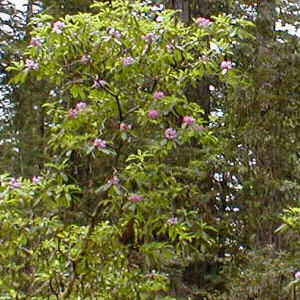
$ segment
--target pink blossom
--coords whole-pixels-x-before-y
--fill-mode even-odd
[[[165,95],[164,96],[164,92],[160,91],[156,91],[153,95],[153,98],[156,100],[162,99]]]
[[[183,121],[185,123],[189,125],[190,126],[194,124],[195,123],[195,119],[191,116],[184,116]]]
[[[296,280],[300,280],[300,271],[296,272],[294,276]]]
[[[233,68],[233,65],[231,61],[227,61],[225,60],[221,62],[221,68],[224,69],[229,70]]]
[[[108,183],[112,185],[118,185],[120,181],[118,177],[117,176],[113,176],[112,178],[108,180]]]
[[[139,202],[144,198],[140,195],[136,194],[132,194],[129,198],[130,201],[134,203]]]
[[[170,140],[171,140],[175,139],[177,134],[176,135],[176,130],[172,129],[173,128],[169,128],[165,130],[165,137]]]
[[[173,226],[177,224],[178,224],[178,220],[177,217],[173,217],[167,220],[168,225]]]
[[[159,116],[160,112],[157,110],[150,110],[148,113],[148,117],[152,119],[154,119]]]
[[[69,117],[74,119],[75,118],[76,118],[79,113],[84,109],[85,109],[87,105],[86,104],[85,102],[78,102],[75,109],[69,109],[68,114]]]
[[[202,17],[198,17],[200,18],[197,18],[196,22],[198,26],[203,27],[204,27],[210,24],[211,22],[210,20]]]
[[[101,87],[100,82],[96,79],[95,79],[92,86],[94,88],[100,88]]]
[[[79,113],[80,112],[84,109],[86,108],[87,104],[84,102],[78,102],[76,105],[76,109]]]
[[[122,122],[119,126],[120,130],[120,131],[125,132],[129,131],[132,127],[132,125],[130,124],[126,124]]]
[[[81,62],[84,64],[88,64],[91,60],[91,59],[90,55],[84,54],[81,59]]]
[[[63,33],[62,32],[62,30],[65,26],[65,23],[61,21],[58,21],[53,24],[53,28],[52,32],[59,34]]]
[[[12,178],[10,182],[11,187],[14,189],[20,188],[21,184],[18,178]]]
[[[30,46],[39,46],[37,47],[41,46],[41,42],[39,38],[37,37],[32,37],[30,41]]]
[[[104,80],[95,79],[92,87],[97,88],[103,87],[107,85],[107,82]]]
[[[150,44],[151,43],[156,39],[156,35],[153,33],[148,33],[148,34],[141,37],[141,39],[145,41]]]
[[[113,28],[112,27],[109,31],[109,34],[114,38],[118,39],[122,36],[121,35],[118,30],[117,30]]]
[[[40,184],[41,182],[42,177],[38,176],[35,176],[35,175],[31,178],[31,182],[34,184]]]
[[[79,112],[77,109],[69,109],[68,114],[69,117],[73,119],[76,118]]]
[[[135,61],[135,59],[130,56],[126,56],[128,57],[124,57],[123,60],[123,65],[126,66],[133,64]]]
[[[26,59],[26,65],[27,69],[38,70],[39,66],[38,63],[33,60],[29,59]]]
[[[99,83],[102,88],[104,86],[108,84],[107,83],[105,80],[99,80]]]
[[[164,20],[162,16],[158,16],[156,19],[157,22],[163,22],[163,20]]]
[[[96,138],[94,141],[93,145],[99,149],[107,147],[106,146],[106,141],[102,140],[103,139]]]
[[[151,7],[151,9],[152,11],[159,12],[163,11],[165,7],[164,4],[160,3],[160,4],[158,3],[154,5]],[[154,2],[153,0],[152,2]]]

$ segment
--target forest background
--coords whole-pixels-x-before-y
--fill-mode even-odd
[[[158,1],[103,1],[91,6],[93,1],[27,1],[20,10],[10,0],[0,2],[1,36],[0,84],[1,92],[0,114],[1,118],[0,285],[0,299],[271,299],[298,299],[300,295],[300,251],[299,244],[300,222],[299,186],[299,97],[300,67],[299,46],[300,6],[298,1],[263,0],[259,1],[186,0]]]

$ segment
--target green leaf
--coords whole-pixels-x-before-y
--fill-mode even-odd
[[[96,189],[95,193],[101,193],[106,191],[112,186],[110,185],[112,184],[108,183],[106,184],[105,184],[101,186],[97,189]]]
[[[161,146],[162,147],[163,147],[167,144],[168,140],[167,139],[163,139],[160,144]]]
[[[116,151],[110,148],[101,148],[100,151],[104,153],[109,155],[113,155],[116,156],[117,155]]]

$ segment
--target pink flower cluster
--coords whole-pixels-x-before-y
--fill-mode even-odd
[[[84,102],[78,102],[76,105],[76,109],[80,112],[84,109],[86,108],[86,103]]]
[[[113,28],[112,27],[109,31],[109,33],[113,38],[118,39],[122,36],[121,35],[119,31]]]
[[[200,17],[196,19],[196,24],[201,27],[204,27],[209,25],[210,23],[211,25],[211,21],[208,19],[201,17]]]
[[[42,177],[34,175],[31,179],[31,182],[34,184],[40,184],[41,182]]]
[[[37,47],[41,46],[41,42],[39,38],[37,37],[32,37],[30,41],[30,46],[39,46]]]
[[[141,39],[148,43],[149,44],[151,43],[156,39],[156,35],[153,33],[148,33],[148,34],[141,37]]]
[[[82,110],[86,108],[86,103],[84,102],[78,102],[75,109],[69,109],[68,115],[69,117],[74,119],[75,118],[76,118],[79,113],[83,111]]]
[[[176,130],[172,128],[169,128],[165,130],[165,136],[168,140],[172,140],[176,138],[177,134]]]
[[[187,124],[189,126],[193,126],[193,130],[194,129],[200,132],[204,130],[204,126],[203,125],[199,125],[195,123],[196,121],[194,117],[190,116],[184,116],[183,118],[183,122]]]
[[[122,63],[123,61],[123,65],[125,66],[128,66],[134,63],[135,61],[135,59],[130,56],[126,56],[128,57],[124,57]]]
[[[132,127],[132,125],[130,124],[126,124],[122,122],[119,126],[120,130],[120,131],[124,132],[128,132]]]
[[[189,126],[193,126],[194,124],[194,128],[200,131],[202,131],[204,126],[195,124],[196,121],[194,117],[187,115],[183,117],[183,122],[187,124]],[[176,130],[172,128],[167,128],[164,133],[165,137],[169,140],[172,140],[176,138],[177,134]],[[155,109],[151,109],[153,110],[148,111],[148,116],[150,119],[154,119],[158,117],[160,113],[160,111]],[[164,98],[165,96],[164,92],[160,91],[156,91],[157,92],[154,92],[153,97],[156,101],[157,100]]]
[[[112,178],[108,180],[108,183],[112,185],[118,185],[120,181],[118,177],[117,176],[113,176]]]
[[[157,118],[160,114],[160,111],[153,109],[154,110],[150,110],[148,113],[148,117],[152,119],[153,119]]]
[[[65,23],[61,21],[58,21],[54,23],[53,26],[52,32],[59,34],[60,34],[64,31],[61,30],[65,27]]]
[[[29,59],[26,59],[26,65],[27,69],[38,70],[39,66],[39,64],[33,60]]]
[[[134,203],[140,202],[143,198],[141,195],[136,194],[132,194],[129,198],[130,201]]]
[[[191,116],[184,116],[183,121],[185,123],[190,126],[194,124],[195,122],[195,118],[194,118]]]
[[[93,145],[97,148],[99,149],[107,147],[106,146],[106,141],[102,140],[103,139],[96,138],[94,141]]]
[[[75,109],[69,109],[68,114],[69,117],[72,118],[76,118],[78,113],[79,112]]]
[[[153,97],[156,101],[157,100],[161,99],[165,97],[164,92],[160,91],[156,91],[155,93],[154,91]]]
[[[157,22],[163,22],[164,20],[165,19],[161,16],[158,16],[156,19]]]
[[[231,70],[233,67],[233,65],[231,61],[227,61],[225,60],[221,62],[221,65],[220,65],[222,69]]]
[[[300,271],[297,271],[294,276],[296,280],[300,280]]]
[[[173,217],[169,219],[168,218],[167,223],[168,225],[173,226],[178,224],[178,220],[177,217]]]
[[[104,80],[103,80],[96,78],[93,83],[93,87],[92,85],[93,88],[98,88],[103,87],[107,85],[107,82]]]
[[[18,178],[12,178],[10,182],[10,184],[11,188],[16,189],[17,189],[21,187],[21,183]]]

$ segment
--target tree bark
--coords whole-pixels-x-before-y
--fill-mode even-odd
[[[190,0],[170,0],[167,6],[173,9],[179,10],[181,11],[180,16],[182,20],[185,24],[189,24],[191,19]]]

